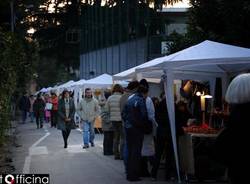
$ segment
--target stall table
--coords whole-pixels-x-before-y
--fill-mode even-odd
[[[225,174],[225,168],[219,164],[212,160],[212,159],[209,154],[210,150],[211,149],[218,134],[218,133],[213,132],[215,133],[198,133],[186,132],[185,135],[180,137],[179,140],[179,147],[180,161],[181,169],[186,175],[187,176],[192,176],[199,180],[221,180],[221,179]]]

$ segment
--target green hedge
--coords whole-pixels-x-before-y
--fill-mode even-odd
[[[11,116],[11,98],[14,93],[21,93],[26,90],[26,86],[27,82],[31,79],[33,72],[33,66],[35,62],[36,58],[36,52],[34,51],[35,47],[30,43],[24,39],[16,37],[18,36],[9,32],[7,33],[0,30],[0,80],[0,139],[0,144],[2,144],[4,140],[4,137],[7,127],[8,129]]]

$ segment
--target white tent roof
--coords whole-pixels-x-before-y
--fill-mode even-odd
[[[209,41],[208,40],[201,43],[188,48],[178,52],[146,63],[142,66],[140,66],[135,70],[145,76],[152,76],[157,78],[161,78],[163,74],[164,84],[164,89],[166,94],[167,104],[171,130],[172,138],[176,161],[176,165],[178,176],[179,181],[180,181],[178,156],[176,138],[175,124],[175,120],[174,97],[172,88],[174,79],[193,79],[195,78],[200,80],[205,78],[210,80],[210,83],[213,89],[215,89],[215,77],[221,77],[224,90],[228,82],[229,76],[237,73],[250,71],[250,49]]]
[[[44,92],[48,92],[47,88],[42,88],[39,92],[46,93]]]
[[[182,76],[177,73],[190,73],[194,74],[198,72],[200,76],[200,74],[206,72],[205,74],[216,75],[220,76],[221,74],[226,72],[231,73],[237,73],[242,72],[250,68],[250,49],[220,43],[207,40],[206,41],[170,55],[158,58],[155,59],[137,66],[117,74],[113,76],[114,80],[129,79],[138,78],[145,78],[149,80],[159,78],[163,73],[163,69],[176,70],[177,75]]]
[[[86,80],[84,79],[80,79],[82,80],[79,80],[69,85],[72,86],[81,86],[85,84]]]
[[[90,87],[90,88],[101,87],[110,87],[113,83],[113,79],[111,75],[107,74],[103,74],[101,75],[96,77],[92,79],[85,81],[84,86],[85,88]],[[127,82],[122,81],[120,82],[118,83],[122,85],[127,85]]]
[[[163,69],[170,70],[174,70],[178,73],[198,73],[200,74],[206,72],[206,74],[213,74],[214,76],[219,75],[225,73],[236,73],[243,72],[250,69],[250,49],[224,44],[206,40],[206,41],[183,50],[165,57],[158,58],[156,62],[152,61],[148,62],[144,65],[137,68],[139,72],[150,73],[145,71],[150,71],[154,70],[153,74],[157,74],[157,70],[163,71]],[[162,72],[158,72],[158,74],[162,74]],[[158,75],[154,75],[155,78]]]
[[[69,81],[56,87],[58,89],[66,88],[72,86],[70,85],[74,83],[74,81],[72,80]]]
[[[129,69],[117,74],[113,75],[113,79],[116,80],[130,80],[135,79],[137,78],[136,73],[136,69],[146,67],[149,62],[145,63],[144,63],[135,67]],[[161,62],[161,58],[156,58],[158,59],[151,60],[150,62],[155,64],[159,63],[160,60]],[[150,81],[150,78],[155,78],[153,77],[155,76],[150,76],[149,74],[147,75],[148,81]],[[143,75],[142,71],[141,74]],[[151,79],[152,80],[154,79]]]

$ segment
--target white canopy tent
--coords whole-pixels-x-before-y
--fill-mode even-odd
[[[146,78],[148,82],[157,83],[161,82],[160,81],[159,79],[154,76],[158,76],[155,74],[151,75],[151,74],[147,72],[146,76],[144,73],[145,72],[136,73],[136,69],[143,68],[141,67],[147,66],[147,62],[137,66],[116,74],[112,76],[114,81],[125,80],[129,80],[129,81],[137,79],[138,80],[143,79],[141,78]],[[163,58],[157,58],[155,59],[148,62],[150,62],[154,63],[158,63]]]
[[[75,102],[81,99],[81,95],[84,90],[84,89],[89,88],[94,89],[111,88],[114,83],[112,76],[108,74],[105,73],[101,75],[94,78],[88,80],[82,79],[76,82],[71,84],[71,87],[74,88],[75,94]],[[124,81],[117,82],[123,86],[127,85],[128,83]]]
[[[74,82],[75,81],[71,80],[58,86],[53,88],[53,90],[57,90],[60,94],[64,89],[68,89],[68,91],[70,87]]]
[[[85,84],[86,80],[84,79],[80,79],[82,80],[79,80],[71,84],[71,87],[79,86],[83,86]]]
[[[176,162],[176,166],[179,178],[180,182],[179,169],[179,164],[178,159],[176,138],[175,123],[174,96],[172,88],[174,79],[179,79],[206,80],[210,81],[210,92],[213,96],[214,93],[216,76],[222,78],[222,83],[223,95],[224,95],[229,82],[230,77],[242,72],[250,72],[250,49],[238,47],[210,41],[205,41],[201,43],[188,48],[168,56],[162,57],[151,61],[144,64],[143,66],[137,67],[135,73],[143,74],[147,79],[147,76],[152,76],[155,78],[161,78],[165,81],[164,84],[164,88],[167,100],[166,102],[167,104],[170,123],[173,143],[174,147]]]
[[[92,88],[107,88],[111,87],[114,83],[112,76],[108,74],[105,73],[101,75],[89,80],[85,81],[84,87],[87,88],[87,87]],[[123,81],[118,81],[120,82],[116,82],[123,86],[128,84],[127,82]]]
[[[48,89],[47,88],[43,88],[38,92],[44,93],[48,92]]]

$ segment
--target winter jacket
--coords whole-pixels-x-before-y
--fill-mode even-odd
[[[142,130],[143,124],[143,123],[147,122],[148,118],[147,112],[146,105],[145,101],[142,95],[138,93],[134,94],[136,95],[130,96],[132,97],[128,99],[127,103],[124,108],[122,112],[122,119],[124,122],[125,129],[126,128],[138,128]],[[135,110],[135,108],[139,110],[137,117],[135,117],[134,108]],[[139,123],[141,124],[138,124]]]
[[[57,111],[58,109],[58,97],[54,97],[54,99],[52,96],[51,101],[52,105],[53,103],[52,110]]]
[[[65,122],[66,114],[65,104],[65,100],[64,99],[60,99],[58,105],[58,121],[57,128],[60,130],[66,131],[64,130],[69,129],[73,129],[75,128],[74,119],[75,111],[75,107],[74,102],[72,98],[70,98],[69,101],[69,118],[72,120],[69,122]]]
[[[110,113],[110,121],[121,121],[121,117],[120,104],[120,100],[122,95],[121,93],[115,92],[114,94],[109,97],[106,104],[108,112]]]
[[[78,112],[79,116],[80,114],[81,120],[85,121],[94,122],[95,118],[100,114],[100,107],[97,100],[93,98],[89,99],[86,98],[82,99],[80,103],[78,109],[79,109]]]
[[[40,98],[39,98],[35,100],[33,106],[33,110],[36,116],[41,115],[44,113],[45,106],[45,102]]]
[[[19,102],[19,106],[20,110],[29,112],[31,104],[30,105],[30,101],[28,97],[26,96],[22,96]]]

